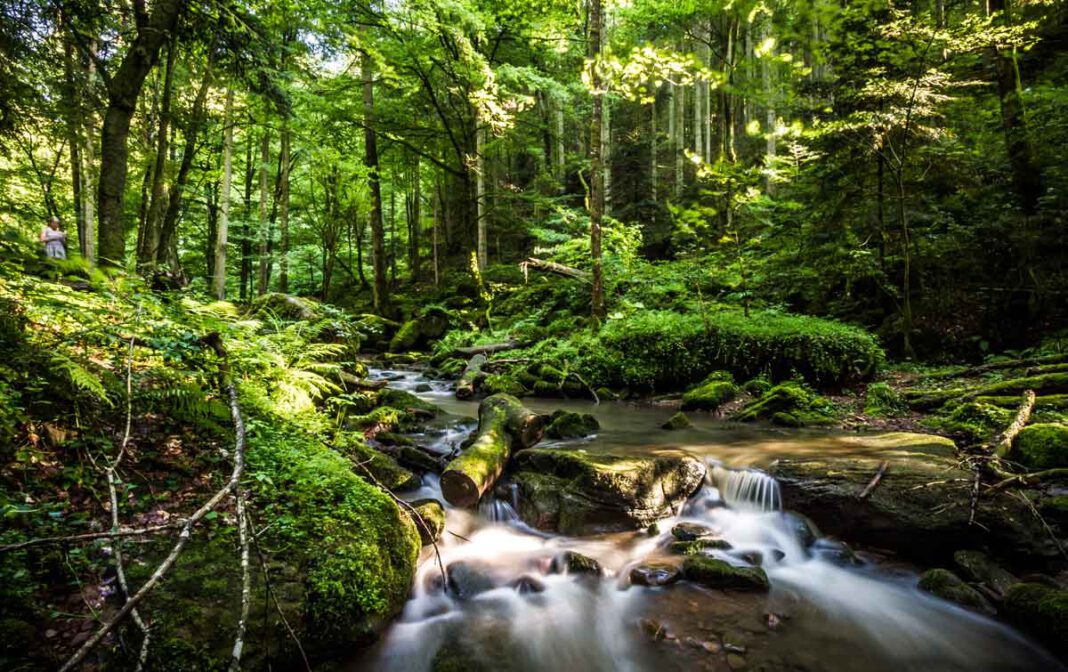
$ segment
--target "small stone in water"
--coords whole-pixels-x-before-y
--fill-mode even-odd
[[[745,658],[740,655],[733,653],[729,653],[726,658],[729,667],[733,670],[740,670],[745,668],[747,664]]]
[[[667,632],[661,623],[653,619],[644,618],[639,621],[640,627],[643,632],[655,640],[662,640],[666,638]]]
[[[521,576],[513,582],[512,586],[519,594],[542,593],[545,589],[544,583],[535,577],[528,575]]]
[[[676,525],[672,528],[671,533],[676,540],[683,541],[693,541],[713,535],[713,530],[701,524],[684,522]]]
[[[629,572],[630,579],[633,584],[653,587],[665,585],[678,581],[681,577],[681,572],[677,566],[667,563],[648,563],[634,568]]]
[[[427,392],[431,391],[432,389],[431,385],[427,383],[421,383],[415,386],[414,391],[418,393]]]

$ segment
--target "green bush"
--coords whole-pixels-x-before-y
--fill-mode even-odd
[[[871,376],[883,362],[884,354],[872,336],[861,329],[818,318],[786,315],[769,311],[753,313],[748,319],[741,311],[731,309],[710,313],[704,320],[700,315],[647,311],[607,323],[594,344],[585,348],[579,365],[588,379],[613,387],[629,387],[639,389],[669,389],[698,381],[714,370],[727,370],[742,380],[763,374],[774,380],[782,380],[797,375],[816,386],[838,386]]]

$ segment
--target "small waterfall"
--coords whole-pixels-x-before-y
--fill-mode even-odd
[[[724,502],[733,508],[746,511],[770,512],[782,510],[782,501],[779,484],[774,478],[760,471],[754,470],[728,470],[716,467],[713,472],[713,476],[722,495]]]
[[[510,501],[504,501],[498,497],[494,497],[482,502],[479,506],[479,513],[490,521],[496,523],[510,524],[522,522],[517,511],[518,505],[518,490],[516,484],[509,484]]]

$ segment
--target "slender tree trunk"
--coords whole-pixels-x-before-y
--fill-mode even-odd
[[[656,100],[654,95],[654,99],[650,107],[650,197],[653,202],[657,202],[658,184],[658,162],[657,113]]]
[[[220,197],[220,214],[216,237],[214,279],[213,285],[215,297],[221,300],[226,298],[226,248],[228,240],[230,197],[232,182],[233,127],[232,113],[234,93],[232,88],[228,88],[225,102],[224,117],[223,171]]]
[[[679,85],[672,85],[675,93],[675,101],[673,113],[675,118],[675,140],[673,146],[675,181],[674,188],[676,198],[680,197],[685,186],[684,164],[685,160],[683,149],[686,143],[685,136],[685,88]]]
[[[124,199],[127,174],[128,150],[127,143],[131,122],[144,81],[157,60],[159,51],[171,33],[185,4],[182,0],[158,0],[152,4],[151,13],[138,28],[136,36],[116,70],[106,77],[108,104],[103,123],[101,141],[100,174],[98,180],[98,251],[101,262],[113,266],[122,266],[125,261],[125,246]]]
[[[290,132],[288,120],[283,120],[280,152],[281,172],[279,214],[280,245],[279,264],[279,292],[284,293],[289,293],[288,278],[288,255],[290,247],[289,225],[290,191]]]
[[[243,219],[240,229],[240,245],[241,251],[239,285],[239,297],[242,302],[247,299],[251,277],[251,258],[252,252],[250,228],[250,224],[252,217],[252,194],[255,171],[253,161],[253,141],[251,133],[246,134],[243,203]],[[252,127],[252,118],[250,114],[247,120],[250,130]]]
[[[365,51],[361,59],[365,138],[365,153],[364,162],[369,171],[368,177],[371,196],[371,210],[370,217],[372,242],[373,290],[373,304],[376,311],[382,315],[388,309],[389,301],[386,274],[386,266],[381,192],[374,106],[374,91],[373,64],[370,54]]]
[[[698,79],[693,82],[693,103],[692,107],[693,113],[693,152],[704,160],[704,123],[703,119],[706,113],[703,108],[705,103],[702,91],[702,81]],[[695,57],[703,63],[705,46],[699,41],[695,45]]]
[[[96,223],[95,200],[92,196],[93,190],[95,159],[95,127],[93,115],[90,110],[83,117],[84,136],[85,140],[82,153],[83,165],[81,172],[82,194],[82,200],[84,235],[80,238],[81,252],[83,257],[92,268],[96,263]],[[93,81],[95,74],[95,61],[89,56],[86,67],[86,86]],[[90,50],[95,52],[95,46],[90,45]]]
[[[66,109],[65,118],[66,122],[67,142],[70,148],[70,164],[77,234],[81,253],[85,257],[86,228],[83,201],[86,197],[82,182],[82,154],[81,150],[82,140],[81,119],[83,112],[82,108],[81,87],[76,80],[76,71],[74,61],[74,46],[69,37],[64,37],[64,98]]]
[[[176,253],[176,243],[177,225],[181,211],[184,191],[187,185],[197,149],[199,134],[204,122],[207,95],[213,80],[213,64],[210,58],[205,73],[193,105],[189,122],[185,131],[185,143],[181,163],[170,189],[166,211],[160,231],[160,238],[157,250],[157,265],[169,264],[173,273],[180,274],[180,269]]]
[[[601,126],[601,153],[603,189],[603,210],[607,215],[612,213],[612,161],[613,151],[611,127],[611,99],[606,92],[602,98],[602,106],[603,122]],[[604,38],[604,32],[602,28],[602,41]],[[603,19],[603,7],[602,9],[602,21]]]
[[[761,60],[761,70],[762,86],[765,98],[766,111],[765,132],[766,142],[765,157],[766,179],[765,186],[766,192],[771,196],[774,192],[774,180],[771,173],[777,154],[777,139],[776,134],[777,118],[775,106],[776,98],[773,82],[772,69],[772,61],[774,54],[774,50],[770,53],[764,54]],[[772,37],[772,17],[766,17],[763,23],[761,34],[762,42]]]
[[[270,131],[264,128],[260,143],[259,181],[258,224],[258,258],[257,295],[262,296],[267,293],[269,282],[270,234],[268,227],[268,213],[269,183],[268,170],[270,162]]]
[[[1025,212],[1030,213],[1035,210],[1042,192],[1042,179],[1041,172],[1034,159],[1022,96],[1015,47],[995,47],[994,52],[996,84],[1000,102],[1002,122],[1007,150],[1012,169],[1014,185],[1018,201]],[[1012,25],[1011,10],[1008,0],[987,0],[987,13],[1005,27]]]
[[[420,280],[420,268],[421,264],[420,253],[421,227],[421,187],[420,160],[417,155],[414,160],[413,173],[413,189],[411,215],[411,247],[412,251],[411,258],[411,279],[413,283]]]
[[[565,165],[566,161],[565,152],[565,140],[564,136],[565,128],[565,123],[563,104],[561,100],[555,100],[553,104],[554,114],[555,136],[555,174],[558,180],[562,184],[565,177]]]
[[[480,272],[485,270],[488,263],[488,223],[486,215],[485,188],[485,130],[476,111],[475,150],[475,190],[477,233],[477,261]]]
[[[432,195],[433,226],[432,233],[433,263],[434,284],[437,288],[440,282],[439,275],[439,230],[441,226],[442,211],[440,193],[440,179],[435,172],[434,187],[434,191]]]
[[[139,238],[139,247],[137,251],[137,259],[138,271],[149,272],[156,266],[167,189],[165,177],[168,149],[174,69],[177,50],[176,42],[173,38],[166,48],[168,52],[164,78],[163,93],[159,117],[156,155],[152,175],[150,202]]]
[[[603,110],[604,102],[599,67],[603,26],[602,7],[602,0],[590,0],[590,28],[588,41],[589,57],[592,64],[591,84],[593,100],[589,149],[591,164],[590,197],[590,236],[592,263],[591,313],[595,320],[603,319],[605,312],[602,257],[602,234],[601,230],[605,204],[605,168],[602,155],[603,147]]]

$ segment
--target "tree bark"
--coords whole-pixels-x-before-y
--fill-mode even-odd
[[[257,295],[262,296],[268,291],[269,277],[269,258],[270,254],[269,243],[270,237],[268,229],[268,210],[269,188],[268,168],[270,160],[270,132],[265,129],[262,135],[260,145],[258,222],[259,232],[258,256]]]
[[[174,70],[177,48],[174,39],[168,45],[168,50],[157,134],[157,145],[150,192],[150,202],[139,238],[137,257],[138,271],[150,273],[156,264],[167,188],[165,178],[168,150]]]
[[[280,162],[281,167],[280,180],[279,219],[280,245],[279,264],[278,291],[284,294],[289,293],[288,280],[288,256],[290,244],[289,229],[290,183],[290,132],[288,120],[284,120],[281,135]]]
[[[485,162],[484,158],[485,142],[485,130],[480,121],[476,111],[475,148],[475,196],[477,231],[477,260],[479,271],[484,272],[488,262],[488,224],[486,216],[485,187]]]
[[[421,186],[420,163],[419,157],[417,155],[414,160],[413,173],[413,189],[411,213],[411,228],[410,243],[411,247],[410,272],[412,282],[419,282],[421,275],[420,270],[421,262],[420,253],[421,231]]]
[[[123,208],[127,174],[128,148],[127,143],[131,122],[144,81],[157,60],[160,48],[170,37],[185,3],[180,0],[158,0],[152,4],[151,14],[139,22],[136,36],[115,72],[105,77],[108,100],[101,136],[100,174],[98,180],[98,252],[101,263],[113,266],[122,266],[125,261],[125,229]]]
[[[443,497],[452,505],[465,508],[473,507],[500,477],[514,449],[530,448],[543,438],[545,424],[545,416],[537,414],[524,407],[518,399],[509,395],[499,394],[483,400],[479,408],[479,427],[474,441],[463,453],[448,464],[441,476],[441,486]]]
[[[232,114],[234,93],[232,88],[228,88],[226,98],[224,113],[223,173],[220,191],[220,211],[219,222],[216,235],[215,256],[215,263],[213,285],[214,293],[217,299],[224,300],[226,293],[226,249],[228,237],[230,200],[230,194],[232,182],[233,128]]]
[[[361,59],[363,104],[365,137],[365,153],[364,162],[369,171],[368,179],[371,195],[371,225],[373,280],[373,306],[380,315],[387,310],[389,301],[386,272],[385,246],[377,140],[375,128],[373,64],[371,56],[365,49]]]
[[[605,204],[605,173],[602,152],[603,93],[601,83],[599,68],[603,22],[602,11],[602,0],[590,0],[590,15],[589,54],[592,69],[591,80],[593,103],[589,149],[591,164],[590,197],[590,241],[593,270],[591,297],[591,312],[594,319],[600,320],[605,315],[602,256],[602,222]]]
[[[250,230],[250,224],[252,216],[251,200],[255,173],[253,162],[253,140],[250,133],[246,136],[245,149],[244,189],[243,196],[243,220],[240,231],[240,245],[241,251],[239,285],[239,299],[244,302],[248,296],[251,277],[251,260],[252,250]],[[247,119],[251,130],[253,120],[250,114]]]
[[[457,398],[463,400],[472,398],[482,377],[482,368],[485,364],[487,360],[486,355],[482,353],[476,353],[468,362],[457,383],[455,394]]]

